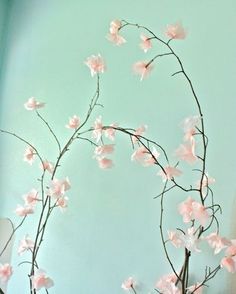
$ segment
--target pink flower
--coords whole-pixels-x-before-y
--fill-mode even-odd
[[[141,146],[132,154],[131,159],[132,160],[136,160],[136,161],[141,163],[144,166],[148,166],[152,165],[156,163],[157,159],[160,155],[154,147],[151,153],[143,146]]]
[[[133,69],[134,73],[141,76],[140,79],[141,81],[148,76],[151,71],[153,68],[153,66],[147,62],[143,61],[139,61],[137,62],[133,65]]]
[[[168,231],[168,234],[169,240],[172,244],[174,246],[177,248],[179,248],[183,246],[183,242],[181,238],[180,232],[174,231]]]
[[[187,288],[188,291],[187,294],[192,294],[190,293],[194,292],[194,294],[202,294],[203,290],[203,285],[199,284],[201,283],[197,283]]]
[[[183,222],[187,223],[191,221],[191,220],[195,220],[199,221],[202,226],[206,226],[205,225],[209,218],[209,215],[206,209],[202,204],[197,202],[190,197],[188,197],[187,200],[186,200],[179,205],[178,209],[179,213],[183,216]]]
[[[202,188],[208,187],[210,185],[215,183],[215,179],[212,177],[211,177],[206,173],[203,178],[202,184]],[[197,186],[200,190],[200,179],[197,183]]]
[[[185,248],[186,248],[190,251],[195,252],[201,252],[201,250],[197,247],[199,242],[199,240],[196,232],[194,227],[190,227],[192,228],[188,228],[186,234],[182,236],[182,240]]]
[[[152,48],[152,44],[150,38],[146,37],[146,36],[142,34],[140,35],[141,41],[140,46],[142,50],[144,50],[145,53],[150,49]]]
[[[12,267],[7,263],[3,264],[0,264],[0,279],[2,283],[6,283],[9,279],[11,276],[13,272]]]
[[[196,116],[192,116],[185,118],[185,120],[181,123],[185,135],[184,136],[185,141],[192,141],[193,139],[193,137],[196,132],[196,128],[200,121],[200,118],[197,114]]]
[[[122,283],[121,288],[125,290],[129,290],[133,288],[135,283],[134,279],[131,277],[130,277]]]
[[[231,257],[224,257],[221,261],[221,267],[225,267],[228,271],[228,272],[232,273],[236,272],[236,268],[235,259]]]
[[[99,156],[113,153],[114,151],[114,144],[108,144],[106,145],[101,145],[96,147],[94,152],[96,156]]]
[[[164,293],[169,294],[179,294],[181,293],[179,289],[176,286],[177,278],[175,274],[168,274],[170,275],[166,275],[160,278],[156,284],[156,288],[164,294]]]
[[[175,153],[177,157],[181,160],[185,161],[190,164],[191,164],[195,163],[198,159],[196,155],[195,154],[195,142],[193,141],[189,144],[181,144],[178,149],[177,149]]]
[[[186,32],[184,28],[183,28],[181,23],[175,23],[177,24],[168,25],[167,27],[166,34],[169,38],[174,39],[185,39],[186,35]]]
[[[27,234],[20,242],[18,249],[18,254],[21,255],[22,255],[23,252],[30,250],[32,251],[34,247],[34,241],[31,240],[28,236]]]
[[[95,141],[97,142],[101,139],[102,135],[103,129],[102,119],[100,115],[95,121],[94,124],[94,128],[92,133],[92,137],[97,140]]]
[[[131,136],[133,144],[136,144],[134,143],[138,142],[138,138],[136,137],[142,136],[147,129],[147,126],[143,125],[136,129],[132,137]]]
[[[234,239],[235,240],[230,240],[231,244],[230,245],[226,250],[225,252],[227,256],[236,256],[236,240]]]
[[[35,98],[34,97],[30,97],[32,98],[29,98],[27,102],[24,105],[24,107],[28,110],[34,110],[44,107],[45,103],[43,103],[37,102]]]
[[[99,73],[103,73],[106,69],[105,63],[100,54],[96,55],[98,56],[93,55],[87,58],[87,59],[85,63],[89,68],[91,72],[91,76],[93,77],[94,75]]]
[[[109,128],[105,129],[104,133],[106,137],[113,141],[114,141],[115,137],[115,136],[116,129],[113,128],[115,128],[119,125],[115,124],[111,124],[110,127],[112,128]]]
[[[231,245],[231,241],[223,237],[221,237],[215,232],[216,233],[212,233],[206,237],[205,238],[210,246],[211,247],[214,249],[214,254],[218,254],[221,250]]]
[[[33,214],[34,212],[34,211],[33,207],[29,205],[23,206],[18,205],[15,211],[15,213],[19,216],[23,217],[28,215],[29,214]]]
[[[53,280],[46,275],[45,271],[38,269],[33,276],[30,277],[32,281],[32,283],[33,289],[38,290],[40,290],[42,288],[47,288],[45,289],[51,288],[54,284]]]
[[[162,170],[157,174],[162,177],[164,183],[167,180],[172,180],[174,177],[179,176],[183,173],[178,169],[174,167],[168,166],[164,168],[164,171]]]
[[[59,206],[62,212],[66,209],[65,208],[69,207],[68,206],[68,197],[64,196],[63,197],[59,197],[57,200],[56,206],[57,204],[58,208]]]
[[[58,198],[64,195],[65,191],[69,190],[71,186],[68,178],[62,180],[54,179],[52,180],[51,185],[51,186],[48,192],[49,196],[54,196],[52,197]]]
[[[118,46],[123,44],[127,41],[120,35],[119,36],[119,31],[122,25],[121,21],[119,20],[113,20],[110,24],[109,34],[107,35],[107,39],[116,45],[118,45]]]
[[[34,189],[33,189],[25,195],[24,194],[23,198],[25,202],[25,205],[33,206],[35,205],[37,201],[39,201],[38,195],[38,191]]]
[[[25,151],[23,160],[27,162],[31,165],[33,164],[31,163],[33,163],[36,152],[35,151],[30,145],[29,147],[27,147]]]
[[[66,127],[72,129],[76,129],[78,128],[80,124],[80,121],[79,116],[78,118],[75,114],[73,117],[69,119],[69,122],[67,126],[66,124]]]
[[[50,173],[52,174],[54,170],[54,164],[46,160],[44,161],[43,162],[40,167],[44,170],[46,170]]]
[[[112,168],[113,164],[112,160],[111,160],[107,158],[103,157],[99,158],[101,157],[97,158],[99,166],[101,169],[107,169]]]

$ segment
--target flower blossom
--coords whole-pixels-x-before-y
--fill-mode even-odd
[[[175,23],[177,24],[168,25],[166,30],[166,34],[169,38],[174,39],[185,39],[186,35],[186,32],[181,23]]]
[[[122,283],[121,288],[125,290],[129,290],[133,288],[135,283],[134,279],[131,277],[130,277]]]
[[[192,228],[188,228],[186,233],[182,235],[182,240],[185,248],[192,252],[201,252],[201,250],[197,247],[200,240],[199,240],[194,227],[190,227]]]
[[[109,34],[107,35],[107,39],[116,45],[120,46],[121,45],[125,43],[126,43],[126,41],[119,33],[120,27],[121,29],[122,24],[120,20],[113,20],[110,24]]]
[[[44,288],[46,289],[51,288],[54,284],[53,280],[46,275],[45,271],[38,269],[33,276],[30,277],[30,278],[32,282],[33,289],[37,290],[35,291],[42,289],[40,288]]]
[[[60,197],[57,199],[56,205],[61,209],[62,213],[65,209],[66,208],[68,207],[68,197],[64,196]]]
[[[181,125],[183,129],[184,133],[184,140],[192,142],[196,133],[196,128],[200,121],[200,117],[197,115],[193,116],[192,116],[185,118]]]
[[[105,136],[111,140],[112,141],[114,141],[115,137],[116,128],[115,130],[115,128],[119,125],[115,124],[111,124],[110,127],[110,128],[105,129],[104,132]]]
[[[227,256],[223,258],[222,257],[221,264],[220,263],[221,267],[225,267],[226,268],[228,272],[233,273],[235,273],[236,271],[236,261],[234,257]]]
[[[49,196],[54,196],[52,197],[58,198],[64,195],[65,191],[69,190],[71,186],[68,178],[62,180],[54,179],[53,179],[51,183],[51,187],[50,187],[48,192]]]
[[[181,293],[177,286],[175,285],[177,281],[177,278],[175,274],[168,274],[170,275],[165,275],[159,279],[155,286],[160,292],[164,294],[164,293],[169,294],[179,294]]]
[[[47,171],[52,174],[54,170],[54,165],[53,163],[46,160],[45,160],[41,163],[40,167],[44,170],[48,170]]]
[[[201,225],[204,226],[209,218],[210,217],[206,209],[202,204],[197,202],[190,197],[188,197],[185,201],[179,204],[178,209],[179,213],[183,216],[183,222],[187,223],[191,221],[192,220],[198,220]]]
[[[195,141],[193,141],[189,144],[181,144],[178,149],[177,149],[175,153],[177,157],[181,160],[185,161],[190,164],[191,164],[195,163],[198,159],[196,155],[195,154]]]
[[[179,248],[183,246],[183,242],[181,238],[180,232],[176,231],[168,231],[168,234],[169,240],[172,244],[174,246],[177,248]]]
[[[221,250],[231,245],[231,241],[226,238],[220,236],[215,232],[213,233],[204,238],[206,239],[210,247],[212,247],[214,250],[214,254],[216,254],[220,253]]]
[[[101,145],[96,147],[94,152],[96,156],[99,156],[113,153],[114,149],[114,144],[108,144],[106,145]]]
[[[96,141],[96,142],[100,142],[98,141],[100,140],[102,136],[103,128],[102,119],[100,115],[95,121],[94,124],[94,128],[92,133],[92,137],[97,140]]]
[[[91,76],[93,77],[94,75],[99,73],[103,73],[106,69],[105,63],[100,54],[96,55],[98,56],[93,55],[87,58],[87,59],[85,63],[89,68],[91,72]]]
[[[148,149],[145,148],[147,147],[141,146],[132,154],[131,159],[133,161],[135,160],[139,162],[144,166],[148,166],[152,165],[156,163],[157,159],[160,155],[160,153],[155,149],[157,148],[153,147],[151,154]]]
[[[20,242],[18,249],[18,254],[20,255],[24,252],[30,250],[32,251],[34,247],[34,241],[29,238],[27,234]]]
[[[140,61],[136,62],[133,66],[133,70],[136,75],[140,75],[140,81],[141,81],[148,76],[152,69],[153,69],[153,65],[152,65],[148,62],[143,61]]]
[[[146,53],[148,50],[152,48],[152,44],[150,38],[149,38],[146,36],[142,34],[140,35],[141,41],[140,46],[142,50]]]
[[[164,171],[162,170],[157,174],[162,177],[164,183],[167,180],[172,180],[174,177],[179,176],[183,173],[178,169],[176,167],[168,166],[164,168]]]
[[[75,115],[71,118],[69,118],[69,122],[66,126],[67,128],[72,129],[77,129],[79,127],[80,123],[80,118],[77,116]]]
[[[23,160],[27,162],[31,165],[33,164],[31,163],[33,163],[36,152],[30,145],[29,147],[27,147],[25,151]]]
[[[147,127],[148,126],[144,125],[136,129],[132,137],[131,138],[134,145],[137,141],[138,143],[138,138],[136,137],[142,136],[147,129]]]
[[[202,183],[202,188],[208,187],[210,185],[215,183],[215,179],[214,178],[210,176],[206,173],[203,178]],[[201,184],[201,180],[199,180],[200,181],[197,181],[196,185],[198,186],[196,187],[200,189]]]
[[[2,283],[6,283],[9,279],[11,276],[13,272],[12,267],[10,264],[6,263],[4,264],[0,264],[0,279]]]
[[[29,98],[27,102],[24,105],[24,107],[28,110],[34,110],[44,107],[45,103],[43,103],[36,101],[37,100],[33,97],[32,97],[30,98]]]
[[[38,201],[39,201],[38,195],[38,191],[34,189],[32,189],[32,190],[27,193],[28,194],[23,195],[23,198],[25,202],[25,205],[34,206],[37,202]]]
[[[97,159],[99,167],[102,169],[107,169],[112,168],[113,164],[112,160],[109,159],[105,157],[98,157]]]
[[[26,205],[24,206],[18,205],[15,211],[15,213],[19,216],[24,217],[28,215],[29,214],[33,214],[34,212],[34,208],[30,205]]]

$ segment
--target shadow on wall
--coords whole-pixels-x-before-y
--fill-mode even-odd
[[[0,252],[2,251],[12,232],[13,228],[12,224],[9,219],[4,219],[0,218],[0,237],[1,235],[0,242]],[[0,263],[4,264],[5,263],[10,263],[12,250],[14,239],[13,237],[7,248],[4,252],[0,257]],[[1,288],[4,292],[6,294],[7,286],[8,285],[0,285]],[[1,290],[0,292],[1,294]]]

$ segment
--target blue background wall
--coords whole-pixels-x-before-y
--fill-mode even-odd
[[[182,133],[178,123],[185,117],[197,113],[186,82],[180,77],[171,78],[171,74],[176,71],[176,62],[170,57],[160,60],[149,78],[141,83],[131,72],[132,63],[138,60],[151,57],[161,50],[158,46],[145,56],[138,47],[140,33],[133,28],[122,33],[129,42],[118,49],[105,39],[111,19],[121,18],[140,23],[152,28],[156,33],[162,35],[167,24],[181,20],[189,32],[186,41],[178,41],[172,45],[181,57],[195,85],[201,101],[206,121],[207,134],[210,139],[207,171],[217,179],[214,188],[217,201],[224,207],[224,213],[220,219],[222,223],[222,234],[234,238],[235,184],[236,167],[234,155],[236,147],[235,132],[235,79],[236,75],[235,32],[236,7],[234,1],[188,0],[107,1],[50,0],[0,1],[0,32],[2,65],[1,69],[0,102],[0,118],[1,128],[14,131],[35,144],[51,161],[55,161],[56,147],[48,132],[34,114],[24,110],[23,104],[29,97],[34,96],[47,103],[42,115],[50,122],[61,141],[65,142],[70,132],[64,127],[69,117],[75,114],[84,116],[95,87],[95,81],[84,64],[84,60],[92,54],[101,53],[105,58],[108,70],[101,78],[101,102],[105,107],[95,111],[93,118],[101,114],[106,123],[114,122],[135,128],[142,124],[149,125],[147,135],[161,143],[171,155],[182,139]],[[152,198],[160,191],[161,183],[154,168],[146,169],[130,161],[131,149],[129,139],[119,134],[116,144],[115,168],[107,172],[100,170],[92,158],[93,148],[83,142],[76,144],[66,156],[58,177],[69,176],[72,185],[69,208],[65,214],[55,213],[50,222],[40,256],[40,263],[54,279],[56,285],[49,293],[122,294],[120,286],[125,277],[134,276],[140,283],[140,293],[150,293],[159,276],[171,271],[164,259],[158,231],[159,211],[159,202]],[[11,137],[1,136],[0,155],[1,182],[0,189],[1,200],[0,213],[1,217],[10,217],[17,223],[18,219],[13,212],[22,195],[38,185],[37,178],[40,174],[36,163],[32,168],[22,161],[25,145]],[[9,286],[9,294],[28,293],[27,265],[15,266],[23,260],[14,253],[12,260],[15,270]],[[180,192],[170,194],[166,204],[166,228],[174,228],[180,219],[176,213],[176,205],[186,197]],[[204,272],[204,264],[217,264],[218,259],[211,252],[201,257],[194,255],[192,264],[195,277]],[[229,293],[229,276],[222,271],[211,285],[207,293]],[[25,228],[18,232],[17,237],[21,238],[26,233],[34,234],[36,216],[27,219]],[[173,250],[176,262],[181,262],[178,252]]]

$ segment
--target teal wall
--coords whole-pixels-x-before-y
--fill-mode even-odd
[[[64,127],[70,115],[84,116],[95,87],[95,81],[84,64],[84,60],[92,54],[101,53],[105,58],[108,70],[101,78],[101,102],[105,107],[95,111],[93,118],[101,114],[106,123],[116,122],[124,126],[137,127],[142,124],[149,125],[147,135],[162,144],[171,155],[182,139],[179,123],[184,117],[197,113],[187,83],[180,77],[169,77],[176,69],[176,64],[170,56],[159,61],[150,77],[141,83],[131,72],[131,64],[145,57],[138,46],[140,33],[133,29],[127,30],[123,34],[128,41],[126,45],[117,49],[105,39],[111,19],[121,18],[147,25],[161,36],[167,24],[181,20],[189,32],[186,41],[173,42],[173,46],[181,57],[194,83],[200,98],[206,121],[207,134],[210,139],[207,171],[217,179],[214,189],[217,201],[224,207],[224,213],[220,219],[222,223],[222,234],[232,238],[236,235],[233,216],[236,207],[235,203],[236,185],[235,179],[236,167],[234,155],[236,147],[235,128],[236,91],[234,86],[236,74],[235,33],[236,1],[194,0],[99,1],[59,0],[16,0],[11,3],[3,61],[0,91],[0,123],[2,128],[16,132],[35,144],[51,161],[55,161],[56,147],[48,132],[33,113],[25,111],[22,105],[29,97],[34,96],[47,104],[42,114],[51,123],[62,143],[68,138],[69,131]],[[65,214],[55,213],[50,222],[40,256],[40,263],[54,279],[55,287],[51,289],[50,294],[78,293],[85,294],[122,294],[121,283],[126,277],[135,276],[140,283],[142,293],[150,293],[159,276],[171,271],[164,258],[158,232],[159,212],[159,202],[152,199],[161,189],[161,180],[156,176],[157,170],[153,168],[145,169],[130,161],[131,149],[129,138],[119,135],[116,142],[115,167],[109,171],[100,171],[93,157],[93,147],[83,142],[74,145],[65,158],[58,177],[69,176],[72,184],[69,207]],[[11,137],[0,136],[0,170],[1,174],[0,193],[1,200],[0,217],[10,217],[17,223],[18,219],[13,212],[22,195],[38,185],[37,179],[39,172],[36,163],[33,168],[21,161],[25,145]],[[15,253],[13,257],[14,273],[8,288],[10,294],[28,293],[27,265],[17,266],[22,260]],[[180,192],[170,194],[166,204],[166,228],[175,228],[175,222],[179,223],[180,218],[176,215],[176,205],[186,197]],[[205,262],[209,265],[218,263],[211,252],[206,256],[201,257],[194,255],[192,264],[194,276],[203,275]],[[206,293],[227,293],[228,276],[222,270]],[[27,232],[32,235],[35,230],[34,220],[36,215],[27,219],[26,225],[16,236],[20,238]],[[147,60],[160,51],[159,45],[146,55]],[[6,1],[1,1],[0,13],[6,16]],[[176,262],[181,262],[177,251],[173,250]]]

